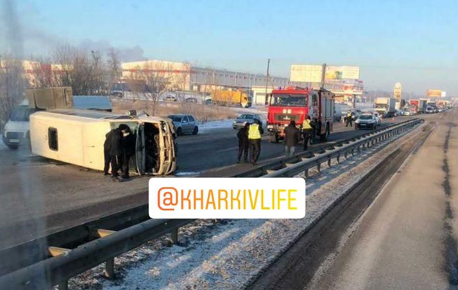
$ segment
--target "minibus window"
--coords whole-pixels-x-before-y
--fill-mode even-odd
[[[48,128],[48,144],[50,149],[54,151],[58,151],[58,132],[56,128],[50,128],[52,127]]]

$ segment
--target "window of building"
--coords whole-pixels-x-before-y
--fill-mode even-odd
[[[56,128],[49,127],[48,130],[48,143],[49,149],[53,150],[54,151],[58,151],[58,132]]]

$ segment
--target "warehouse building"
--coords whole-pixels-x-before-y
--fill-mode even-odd
[[[256,87],[266,86],[270,89],[278,87],[283,87],[289,85],[289,79],[281,77],[273,77],[271,76],[267,79],[266,75],[242,72],[198,66],[183,62],[174,62],[154,60],[122,63],[122,79],[131,79],[162,78],[168,85],[171,90],[194,91],[205,93],[209,92],[213,89],[229,88],[240,89],[250,89]]]

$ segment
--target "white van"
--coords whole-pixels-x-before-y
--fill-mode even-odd
[[[29,108],[29,104],[27,99],[26,99],[13,109],[12,115],[8,121],[5,125],[4,130],[2,137],[3,142],[8,148],[13,149],[18,149],[21,144],[29,144],[29,118],[30,114],[34,113],[36,110]]]
[[[26,99],[22,102],[14,109],[10,118],[5,125],[3,134],[2,135],[3,143],[9,148],[13,150],[18,149],[20,145],[25,144],[30,147],[29,129],[30,131],[29,116],[38,110],[29,107],[29,100]],[[73,96],[74,108],[79,109],[83,109],[112,112],[112,107],[109,98],[102,96]]]
[[[122,124],[128,125],[136,138],[136,152],[133,161],[138,174],[168,175],[176,170],[176,162],[173,125],[169,119],[157,117],[143,117],[139,118],[130,116],[97,111],[70,109],[60,109],[56,110],[36,112],[30,116],[30,135],[32,152],[37,155],[96,170],[104,170],[104,149],[105,135],[111,130]]]

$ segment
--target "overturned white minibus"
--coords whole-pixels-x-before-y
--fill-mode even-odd
[[[111,130],[122,124],[128,125],[136,138],[136,153],[131,162],[138,174],[168,175],[176,170],[176,161],[173,126],[169,119],[157,117],[140,117],[94,111],[71,109],[56,109],[58,110],[36,112],[30,116],[30,135],[32,152],[37,155],[56,160],[96,170],[104,170],[104,147],[105,135]]]

